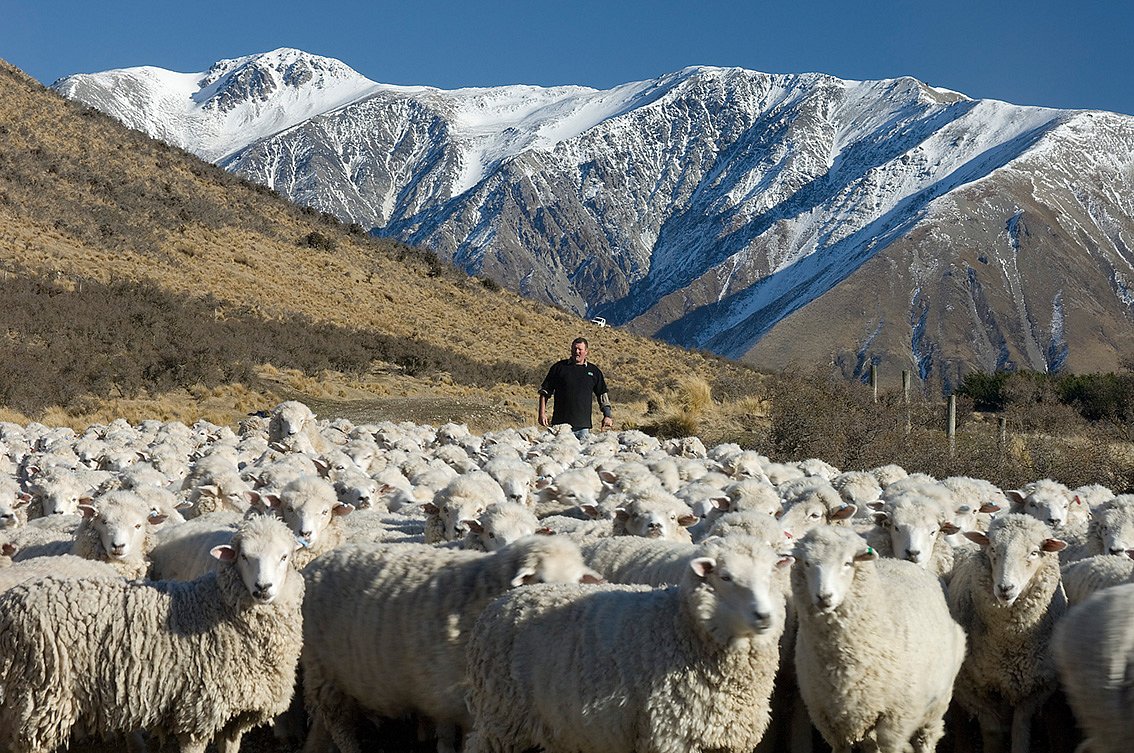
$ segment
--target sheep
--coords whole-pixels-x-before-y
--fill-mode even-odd
[[[1117,585],[1134,582],[1134,548],[1120,555],[1112,554],[1104,554],[1087,557],[1064,565],[1061,569],[1061,579],[1069,606],[1074,606],[1084,601],[1097,591]]]
[[[1052,639],[1052,651],[1067,698],[1086,739],[1078,750],[1084,753],[1125,753],[1134,737],[1134,715],[1131,702],[1134,683],[1130,669],[1134,662],[1134,584],[1109,588],[1069,611],[1056,627]]]
[[[769,725],[769,701],[779,660],[778,642],[785,619],[783,579],[775,576],[793,562],[756,539],[741,536],[705,543],[705,555],[692,560],[680,585],[665,590],[623,585],[587,586],[543,585],[512,591],[490,603],[477,621],[468,645],[469,706],[475,723],[468,748],[485,753],[541,748],[549,753],[682,752],[696,750],[750,753]]]
[[[952,476],[941,481],[941,485],[952,492],[954,501],[952,523],[960,529],[958,533],[949,534],[945,537],[954,548],[970,548],[974,545],[960,532],[973,530],[987,531],[993,515],[1009,507],[1009,501],[1004,492],[987,480],[963,476]]]
[[[0,478],[0,530],[19,527],[28,524],[28,504],[32,499],[31,495],[20,490],[19,485],[13,478]]]
[[[1065,565],[1074,561],[1099,554],[1123,555],[1129,550],[1134,549],[1134,493],[1115,496],[1095,508],[1088,524],[1085,539],[1080,543],[1070,546],[1061,553],[1061,560]]]
[[[831,479],[831,483],[846,503],[856,505],[858,510],[868,510],[867,505],[879,499],[883,490],[874,474],[864,471],[853,471],[843,473]]]
[[[893,483],[908,476],[907,471],[900,466],[895,464],[888,464],[874,468],[870,471],[876,478],[880,486],[884,489]]]
[[[5,532],[6,538],[17,550],[13,556],[16,561],[68,553],[74,541],[74,535],[82,516],[76,513],[71,515],[59,515],[30,519],[26,525]]]
[[[924,496],[920,491],[909,490],[890,495],[891,486],[887,491],[885,502],[874,503],[879,507],[874,514],[877,529],[866,536],[880,556],[907,560],[940,577],[944,577],[952,570],[954,563],[954,550],[944,536],[958,531],[949,518],[951,510],[931,497]]]
[[[176,738],[183,753],[202,753],[212,739],[226,753],[237,751],[244,732],[286,710],[292,695],[302,638],[303,581],[290,566],[295,540],[282,522],[263,516],[247,520],[230,544],[216,548],[213,555],[226,562],[220,571],[189,583],[132,581],[43,579],[13,587],[0,596],[0,748],[11,753],[49,753],[81,737],[111,737],[142,729]]]
[[[540,490],[536,505],[537,518],[555,514],[561,514],[574,509],[581,510],[584,505],[596,505],[604,487],[602,480],[596,471],[590,468],[577,468],[566,470],[554,477],[552,483],[544,485]]]
[[[617,502],[613,524],[613,536],[630,535],[689,542],[693,541],[687,528],[698,521],[685,503],[662,489],[648,487],[641,490],[621,494],[616,497]]]
[[[1067,487],[1048,478],[1027,484],[1020,490],[1009,490],[1005,492],[1010,502],[1010,512],[1027,514],[1047,524],[1056,532],[1061,532],[1066,525],[1070,529],[1074,523],[1086,523],[1087,513],[1086,506],[1080,501],[1075,499]]]
[[[340,502],[332,484],[325,479],[315,476],[304,476],[289,482],[281,491],[278,497],[269,497],[273,507],[278,509],[283,520],[293,532],[302,545],[295,555],[295,566],[301,570],[313,559],[333,549],[343,542],[346,535],[340,519],[354,510],[351,506]]]
[[[813,527],[826,524],[847,525],[855,516],[857,509],[856,505],[844,503],[838,492],[829,483],[823,482],[819,485],[795,497],[784,500],[784,511],[780,519],[782,527],[793,537],[798,539]]]
[[[123,489],[106,493],[90,505],[80,505],[82,518],[75,532],[75,538],[69,554],[92,560],[109,563],[126,578],[143,578],[150,567],[149,554],[155,545],[154,528],[166,520],[166,515],[152,511],[150,503],[134,492]]]
[[[1116,494],[1109,488],[1097,483],[1081,486],[1071,490],[1072,497],[1078,497],[1082,502],[1086,504],[1089,510],[1093,511],[1109,501],[1115,498]]]
[[[962,709],[979,721],[984,751],[1000,750],[1009,729],[1012,753],[1024,753],[1029,750],[1032,716],[1057,687],[1057,677],[1048,646],[1052,629],[1068,608],[1061,584],[1058,552],[1067,546],[1046,524],[1028,514],[1008,513],[993,520],[987,533],[971,532],[964,534],[980,546],[980,550],[960,560],[954,568],[948,594],[951,612],[969,635],[980,637],[973,641],[955,685],[955,697]]]
[[[298,401],[286,401],[276,406],[271,412],[268,429],[268,442],[287,451],[312,455],[318,455],[331,450],[335,447],[319,433],[315,416],[309,407]]]
[[[577,547],[565,539],[529,535],[490,554],[405,544],[344,546],[316,561],[306,570],[304,690],[309,709],[343,753],[357,753],[353,717],[361,710],[389,718],[413,711],[425,715],[438,726],[438,751],[453,750],[459,730],[472,726],[465,705],[465,645],[475,619],[485,604],[510,588],[541,582],[591,582],[599,577],[585,566]],[[318,750],[317,742],[309,741],[309,750]]]
[[[540,522],[526,506],[513,502],[491,504],[477,519],[466,521],[469,531],[462,543],[464,548],[490,552],[495,551],[525,536],[534,534],[540,527]]]
[[[495,479],[500,485],[508,501],[531,507],[531,494],[535,480],[535,471],[530,465],[517,461],[498,460],[485,463],[483,470]]]
[[[469,529],[466,521],[476,519],[491,505],[506,502],[504,492],[496,481],[484,471],[477,471],[457,478],[445,485],[431,501],[422,506],[427,514],[425,533],[426,544],[458,540],[466,535]]]
[[[33,496],[32,508],[29,512],[29,517],[78,514],[78,505],[89,501],[91,489],[75,475],[66,471],[52,471],[37,476],[29,489]]]
[[[943,734],[951,690],[965,655],[965,633],[950,615],[940,583],[931,574],[907,561],[879,559],[863,538],[848,528],[820,526],[808,532],[797,545],[792,580],[798,623],[794,664],[800,692],[815,726],[836,753],[848,753],[856,745],[883,753],[933,750]]]

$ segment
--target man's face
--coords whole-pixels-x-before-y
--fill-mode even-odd
[[[572,346],[572,353],[573,361],[577,364],[582,364],[586,362],[588,351],[588,346],[584,343],[577,343]]]

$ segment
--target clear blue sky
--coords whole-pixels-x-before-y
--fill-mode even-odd
[[[766,72],[789,73],[817,71],[849,79],[888,78],[907,75],[978,98],[999,99],[1019,104],[1098,109],[1134,114],[1134,4],[1126,0],[955,0],[935,3],[918,0],[807,0],[767,2],[748,0],[584,0],[573,2],[447,0],[391,2],[376,0],[243,1],[0,0],[0,56],[47,85],[63,75],[150,64],[181,72],[204,71],[212,62],[287,46],[340,59],[370,79],[385,83],[451,88],[522,83],[541,85],[578,84],[601,88],[654,77],[690,65],[737,66]]]

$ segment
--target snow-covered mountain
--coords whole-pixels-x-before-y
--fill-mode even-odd
[[[66,77],[52,88],[296,200],[417,245],[528,295],[673,341],[774,367],[835,362],[852,374],[879,360],[950,378],[966,368],[1113,369],[1121,355],[1134,353],[1134,253],[1129,249],[1134,211],[1134,118],[1102,112],[1066,111],[979,101],[911,79],[851,82],[820,74],[772,75],[745,70],[696,67],[610,89],[517,86],[456,90],[378,85],[336,60],[285,49],[216,63],[203,74],[137,68]]]

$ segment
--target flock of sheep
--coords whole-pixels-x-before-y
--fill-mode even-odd
[[[137,750],[173,743],[186,752],[236,753],[247,730],[266,723],[311,753],[360,751],[359,722],[410,717],[441,751],[649,752],[810,750],[816,730],[834,751],[933,751],[948,729],[961,749],[1029,751],[1045,703],[1062,687],[1084,736],[1080,751],[1125,751],[1134,728],[1134,496],[1093,486],[1072,490],[1046,478],[1012,491],[967,476],[939,480],[892,466],[844,473],[817,459],[782,464],[730,443],[708,449],[696,438],[661,441],[636,431],[593,433],[581,441],[561,426],[471,434],[466,427],[317,420],[305,405],[292,400],[234,430],[209,424],[113,421],[84,431],[0,423],[0,751],[49,753],[88,738]]]

